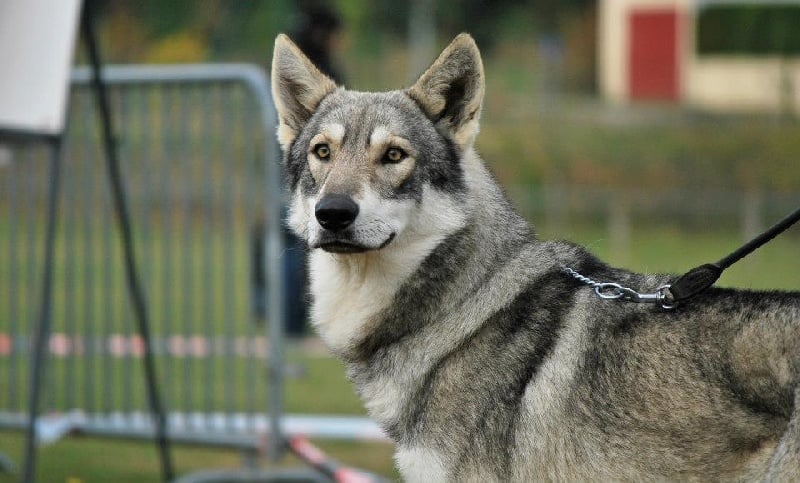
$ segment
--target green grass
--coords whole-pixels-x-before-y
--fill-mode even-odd
[[[143,483],[160,481],[159,459],[154,445],[148,442],[112,441],[90,438],[70,438],[53,445],[41,447],[38,454],[37,481],[44,483],[103,483],[107,482],[124,483]],[[391,461],[392,445],[343,442],[314,442],[325,452],[341,461],[345,461],[362,469],[396,478]],[[202,470],[233,469],[242,466],[242,456],[234,451],[204,448],[176,447],[172,452],[177,475],[183,475]],[[20,433],[0,432],[0,451],[5,452],[17,465],[21,464],[24,436]],[[264,465],[264,467],[299,467],[303,464],[295,457],[288,455],[274,465]],[[18,482],[18,475],[0,475],[0,483]]]
[[[88,437],[66,438],[54,444],[42,447],[39,453],[37,472],[41,482],[73,482],[70,478],[85,482],[146,482],[159,480],[159,465],[155,447],[151,442],[111,441]],[[305,367],[305,376],[298,378],[288,378],[286,386],[286,411],[293,413],[364,414],[363,408],[345,375],[342,363],[327,356],[311,356],[292,349],[288,359]],[[373,443],[314,441],[330,456],[349,465],[396,478],[392,460],[393,449],[391,444]],[[178,473],[183,474],[203,469],[236,468],[241,464],[241,457],[236,451],[217,449],[204,449],[175,446],[173,452]],[[21,465],[24,440],[22,433],[2,431],[0,435],[0,451],[8,455],[17,465]],[[300,466],[300,461],[288,455],[277,466]],[[15,481],[14,477],[0,476],[0,483]]]
[[[681,227],[673,224],[655,225],[632,231],[629,250],[623,251],[613,248],[608,231],[602,227],[582,225],[569,226],[558,232],[545,226],[541,231],[541,237],[548,239],[566,239],[585,245],[596,255],[610,264],[645,273],[668,273],[681,274],[698,265],[719,260],[740,246],[744,242],[736,233],[726,230]],[[725,272],[717,284],[719,286],[761,290],[781,289],[786,290],[800,290],[800,258],[796,255],[800,249],[800,230],[795,228],[766,245]]]

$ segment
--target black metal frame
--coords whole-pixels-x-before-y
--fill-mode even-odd
[[[101,77],[101,63],[97,39],[94,29],[91,2],[87,1],[81,14],[81,31],[92,69],[93,79],[92,85],[97,103],[110,183],[125,259],[128,290],[133,301],[138,330],[144,344],[144,355],[143,360],[150,407],[155,419],[155,435],[160,455],[163,481],[171,481],[174,477],[165,413],[158,390],[156,370],[151,350],[147,305],[138,275],[135,253],[132,241],[132,228],[117,150],[114,141],[110,107],[106,87]],[[59,198],[61,186],[61,151],[63,143],[63,134],[53,135],[7,129],[0,129],[0,139],[13,143],[46,143],[50,149],[49,185],[48,194],[40,313],[36,324],[31,355],[31,373],[29,389],[29,405],[23,466],[21,481],[31,483],[35,481],[37,449],[37,423],[39,416],[43,382],[48,359],[46,351],[52,325],[52,283],[54,268],[55,239],[58,226]]]

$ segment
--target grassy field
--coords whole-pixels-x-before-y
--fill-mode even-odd
[[[93,438],[71,438],[50,446],[41,447],[38,454],[37,481],[45,483],[103,483],[107,482],[132,483],[156,482],[160,480],[159,461],[155,446],[148,442],[112,441]],[[321,449],[339,460],[366,470],[396,478],[391,457],[393,450],[392,445],[345,442],[324,442],[315,442]],[[241,455],[233,451],[203,448],[175,447],[172,452],[177,475],[182,475],[203,470],[231,469],[240,467],[242,463]],[[0,432],[0,451],[6,453],[17,465],[21,464],[24,438],[22,433]],[[288,454],[275,467],[301,467],[303,462]],[[18,475],[0,475],[0,483],[18,482]]]
[[[622,252],[613,249],[608,231],[603,227],[569,226],[556,233],[552,228],[545,226],[541,229],[542,238],[568,239],[587,246],[591,251],[610,264],[645,273],[670,273],[681,274],[698,265],[718,260],[740,246],[744,241],[736,231],[715,229],[687,228],[672,224],[653,225],[632,230],[629,251]],[[800,257],[796,256],[800,248],[800,227],[796,226],[726,271],[718,282],[718,286],[763,290],[775,289],[800,290]]]
[[[159,464],[155,446],[150,442],[111,441],[85,437],[64,439],[55,444],[41,447],[37,470],[40,482],[146,482],[159,480]],[[302,377],[288,379],[286,390],[286,408],[288,412],[312,413],[363,414],[363,409],[345,376],[341,363],[326,356],[312,355],[295,350],[289,352],[289,361],[303,365],[305,372]],[[391,458],[393,449],[389,444],[345,442],[315,441],[323,450],[341,462],[391,477],[395,475]],[[173,451],[177,473],[184,474],[203,469],[236,468],[242,464],[241,455],[234,451],[176,446]],[[0,435],[0,451],[9,456],[17,465],[21,465],[24,440],[22,433],[3,431]],[[300,466],[300,461],[289,455],[280,462],[279,466]],[[16,481],[15,476],[0,476],[0,483]]]

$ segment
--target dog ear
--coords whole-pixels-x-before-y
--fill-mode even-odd
[[[285,34],[279,34],[275,41],[271,78],[273,101],[275,105],[279,120],[278,139],[283,148],[287,149],[318,106],[322,99],[337,88],[336,84],[319,70]]]
[[[462,33],[455,38],[436,60],[407,91],[408,95],[414,99],[434,122],[441,122],[450,130],[456,143],[463,149],[472,144],[479,128],[479,119],[484,93],[484,74],[480,53],[472,37],[468,34]]]

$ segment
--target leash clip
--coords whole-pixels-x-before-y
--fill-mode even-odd
[[[677,304],[671,299],[669,289],[671,285],[666,285],[659,287],[657,291],[652,293],[641,293],[617,283],[609,282],[593,284],[594,290],[598,297],[605,300],[620,300],[635,303],[651,303],[660,305],[663,309],[670,309],[675,308]]]
[[[677,302],[670,290],[671,285],[664,285],[660,287],[653,293],[642,293],[614,282],[598,282],[581,274],[575,270],[562,264],[561,267],[562,271],[584,284],[593,288],[596,295],[603,300],[619,300],[634,303],[649,303],[659,305],[664,309],[669,310],[677,307]]]

